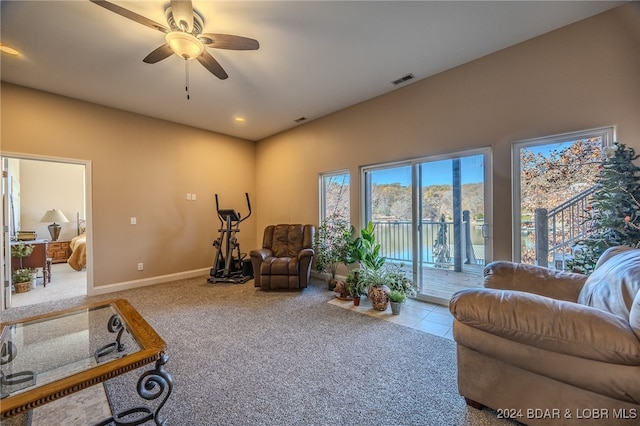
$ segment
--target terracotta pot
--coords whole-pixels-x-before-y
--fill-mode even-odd
[[[328,281],[328,290],[330,291],[334,291],[335,288],[338,281],[337,280],[333,278],[329,278]]]
[[[361,298],[359,297],[355,297],[354,296],[353,301],[354,306],[359,306],[360,304],[360,302]]]
[[[368,296],[372,303],[372,307],[376,310],[380,311],[384,311],[387,309],[389,301],[388,294],[390,290],[387,286],[378,286],[374,287],[370,287],[368,291]]]

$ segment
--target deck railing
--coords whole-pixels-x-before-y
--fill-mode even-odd
[[[484,265],[484,251],[482,246],[471,244],[471,224],[468,220],[463,223],[460,241],[456,241],[454,234],[454,222],[440,221],[424,221],[420,223],[421,230],[420,235],[422,240],[418,242],[422,247],[418,251],[421,256],[421,267],[435,267],[447,269],[453,269],[454,263],[455,250],[462,250],[463,263]],[[381,246],[381,254],[386,257],[390,262],[412,264],[414,253],[413,246],[412,221],[373,221],[377,241]]]
[[[586,218],[586,212],[591,201],[591,196],[597,187],[593,186],[549,211],[543,208],[535,210],[536,265],[560,269],[566,269],[566,262],[572,258],[572,248],[576,242],[588,235],[589,231],[589,224]]]

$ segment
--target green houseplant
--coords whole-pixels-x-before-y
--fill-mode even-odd
[[[387,309],[389,301],[388,294],[391,290],[389,285],[392,281],[392,279],[389,268],[381,267],[376,269],[369,266],[362,266],[360,270],[361,278],[365,284],[367,289],[367,294],[371,302],[372,306],[375,310],[384,311]]]
[[[392,313],[394,315],[400,315],[400,309],[402,305],[405,301],[406,297],[405,293],[399,290],[391,290],[389,293],[389,297]]]
[[[346,287],[349,294],[353,299],[354,305],[358,306],[362,295],[366,294],[366,284],[362,278],[359,270],[353,270],[348,273],[346,280]]]
[[[31,286],[34,270],[31,268],[23,268],[23,258],[31,256],[34,250],[34,246],[28,244],[20,243],[11,246],[11,256],[14,257],[19,258],[20,264],[19,268],[12,270],[12,282],[17,293],[27,292],[31,290]]]
[[[366,227],[361,229],[359,238],[353,240],[352,246],[352,256],[360,262],[360,268],[358,272],[358,277],[364,287],[371,302],[374,309],[384,311],[388,305],[388,298],[387,294],[389,290],[388,284],[389,282],[388,271],[383,267],[385,263],[386,259],[381,253],[381,246],[376,242],[374,225],[370,220]]]
[[[351,256],[356,260],[364,267],[375,270],[379,269],[384,265],[386,258],[381,255],[381,248],[380,244],[376,243],[375,233],[374,235],[375,227],[374,225],[370,220],[365,228],[361,229],[360,236],[356,239],[354,239],[351,245]]]
[[[354,255],[354,229],[347,220],[336,214],[327,217],[323,220],[314,236],[315,264],[315,271],[322,273],[328,273],[330,276],[329,283],[329,290],[334,290],[336,281],[335,280],[338,265],[341,263],[348,264],[353,263],[358,260]]]

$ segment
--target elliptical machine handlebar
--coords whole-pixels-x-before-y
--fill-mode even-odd
[[[248,209],[248,214],[243,219],[239,213],[232,209],[220,209],[219,206],[218,194],[215,194],[216,207],[216,211],[222,224],[228,218],[233,221],[239,223],[247,219],[251,216],[252,211],[250,201],[249,194],[245,193]]]
[[[241,220],[246,220],[250,215],[251,217],[252,209],[251,211],[251,206],[250,202],[249,195],[248,193],[245,193],[248,209],[248,215],[243,219]]]

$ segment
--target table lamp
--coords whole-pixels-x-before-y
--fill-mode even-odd
[[[47,211],[44,215],[40,221],[41,223],[46,222],[54,222],[48,226],[49,231],[52,241],[57,241],[60,233],[61,226],[55,222],[65,223],[70,221],[68,220],[61,211],[54,209]]]

